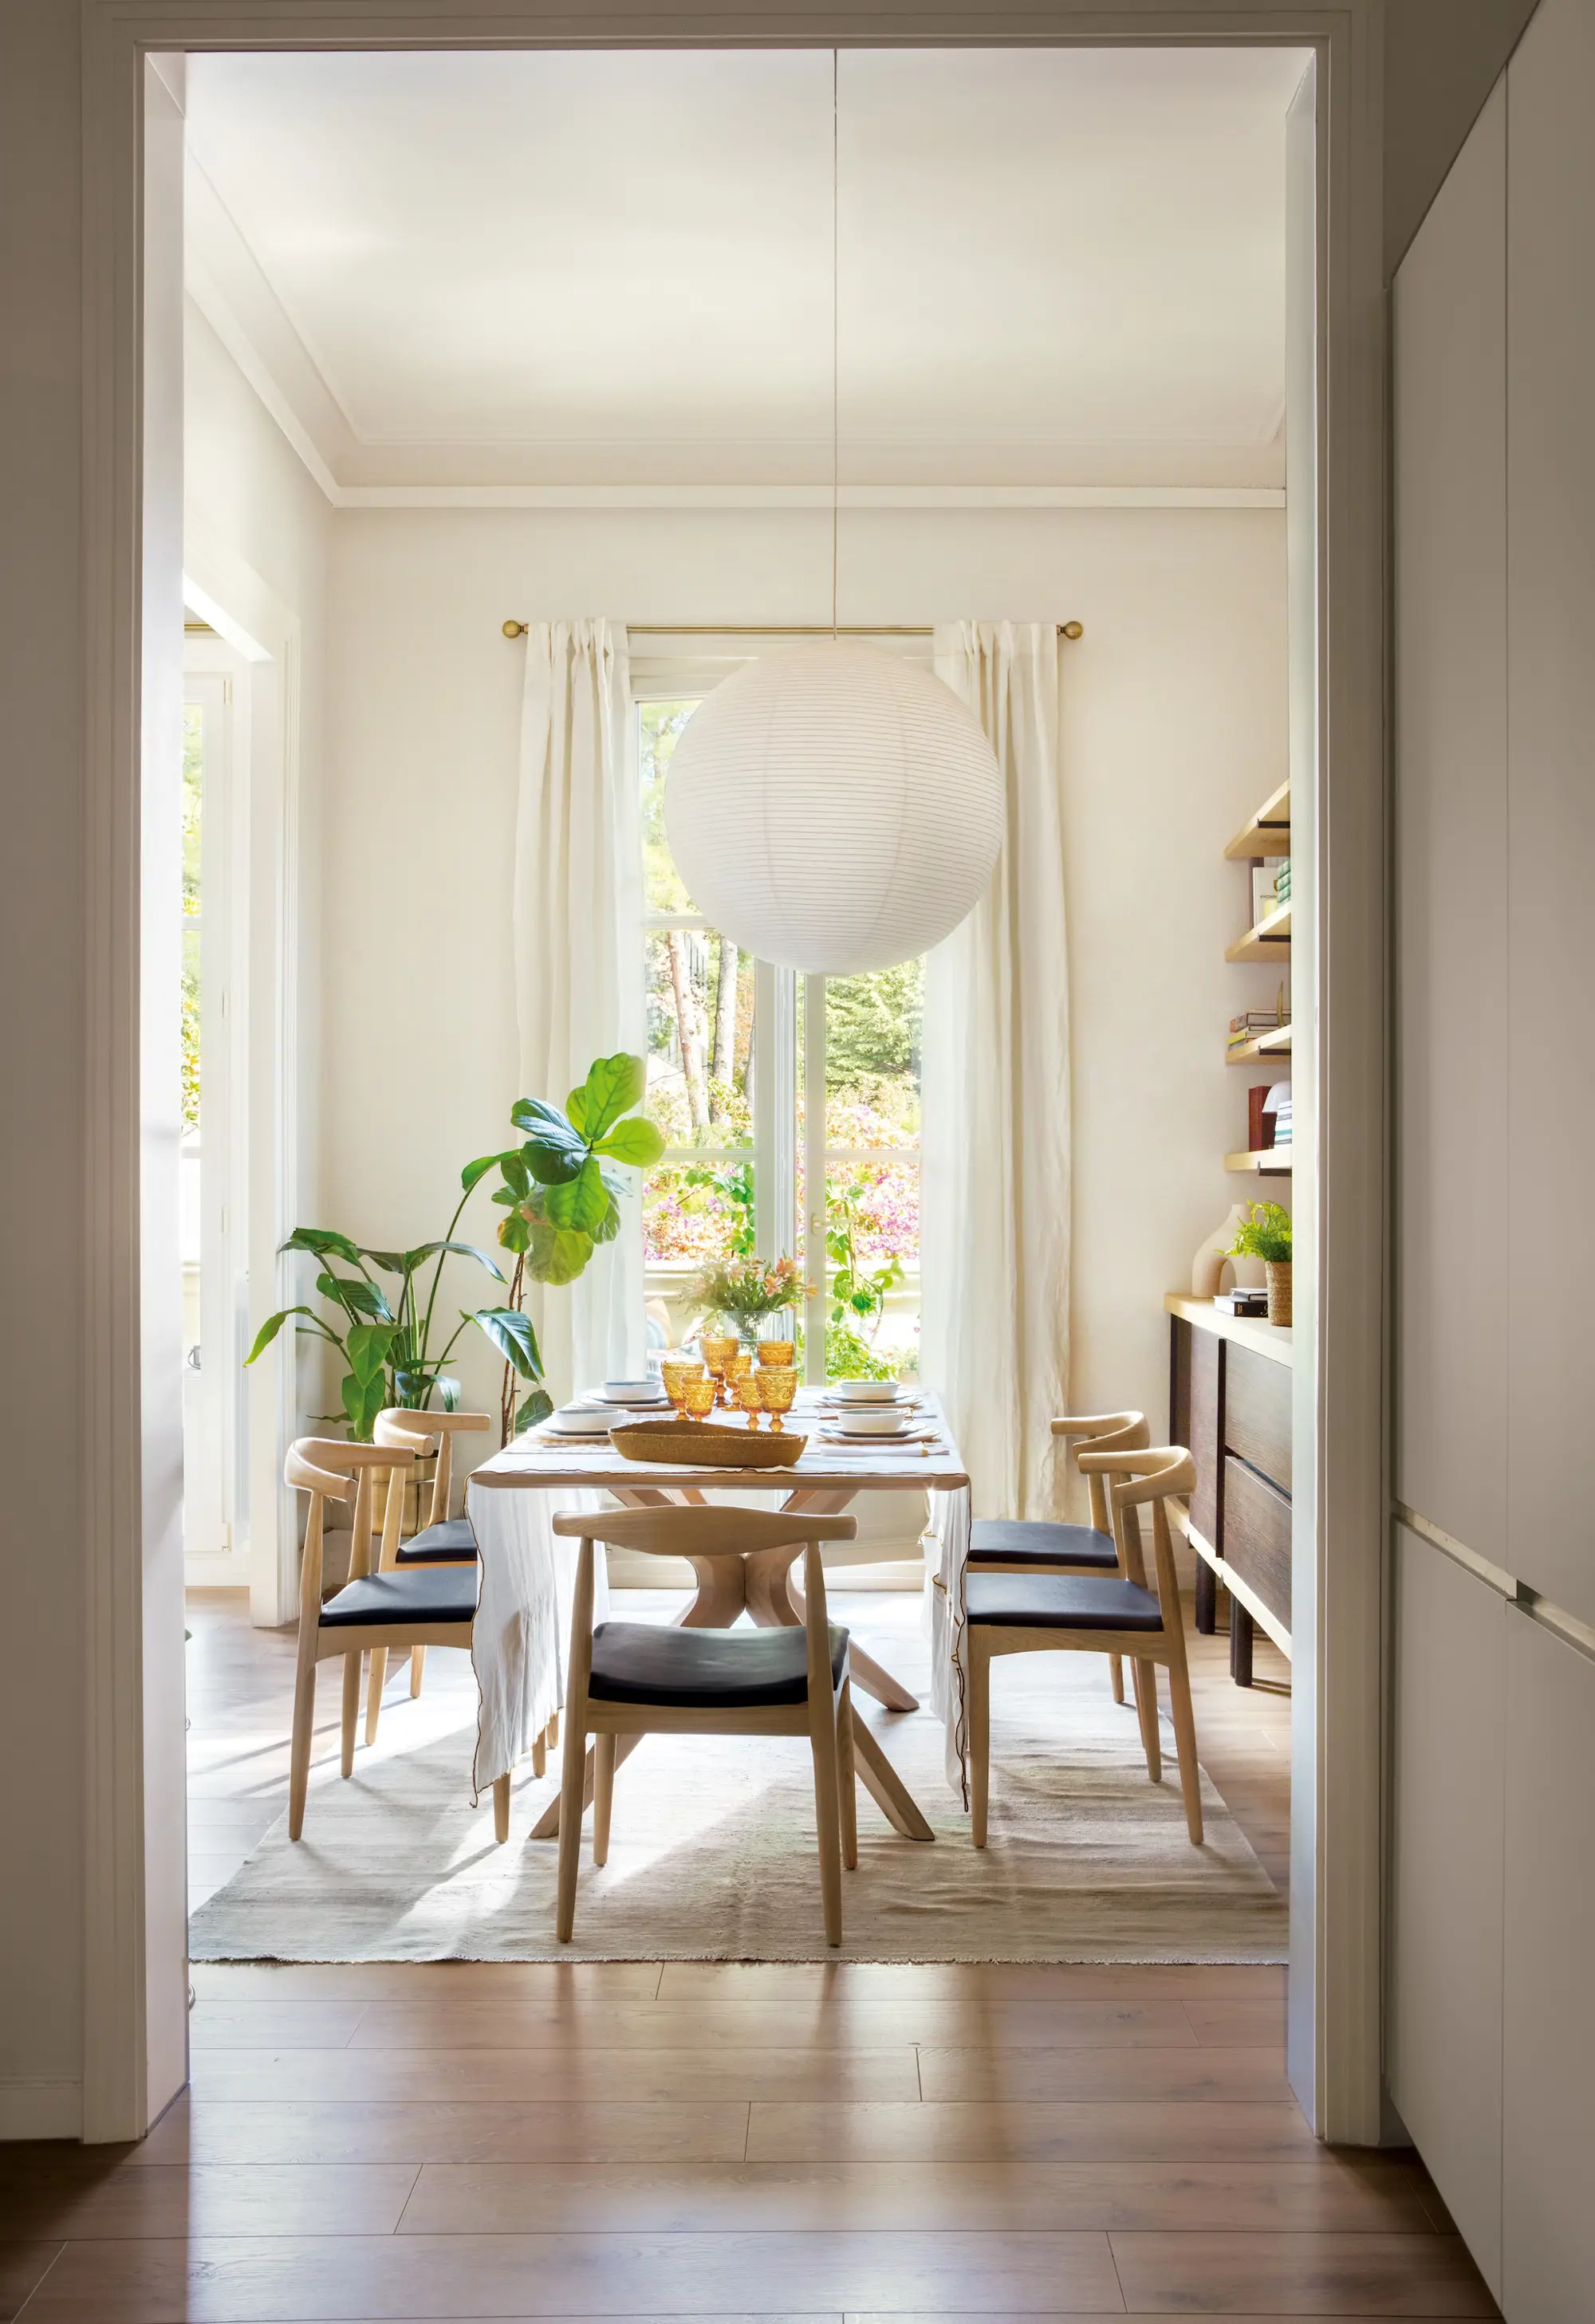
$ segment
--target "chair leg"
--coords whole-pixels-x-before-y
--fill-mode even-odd
[[[552,1749],[558,1749],[560,1741],[560,1713],[556,1711],[550,1720],[546,1732],[548,1747]]]
[[[561,1801],[557,1885],[556,1936],[560,1942],[568,1942],[572,1936],[586,1775],[586,1743],[580,1721],[572,1719],[566,1723]]]
[[[835,1708],[828,1689],[821,1700],[811,1699],[809,1707],[821,1893],[827,1945],[839,1946],[842,1932],[840,1816],[839,1794],[839,1762]]]
[[[1150,1782],[1161,1783],[1161,1742],[1158,1723],[1155,1665],[1143,1659],[1132,1661],[1132,1680]]]
[[[1176,1740],[1182,1790],[1190,1839],[1193,1846],[1201,1846],[1203,1836],[1200,1769],[1188,1671],[1182,1639],[1175,1644],[1169,1667],[1172,1715]]]
[[[842,1862],[845,1869],[856,1869],[858,1862],[857,1811],[857,1789],[854,1757],[850,1681],[844,1682],[838,1705],[837,1748],[839,1797]]]
[[[547,1732],[545,1729],[533,1738],[531,1752],[533,1778],[542,1779],[546,1773],[546,1757]]]
[[[419,1698],[422,1690],[426,1652],[424,1646],[415,1646],[411,1652],[410,1695],[412,1699]]]
[[[306,1802],[314,1725],[317,1666],[315,1653],[316,1631],[309,1628],[307,1635],[301,1635],[297,1666],[292,1738],[289,1816],[290,1840],[297,1841],[301,1836]]]
[[[1122,1706],[1126,1702],[1122,1655],[1115,1652],[1109,1657],[1109,1668],[1112,1699],[1117,1705]]]
[[[595,1865],[602,1867],[607,1858],[617,1737],[612,1732],[599,1732],[595,1738],[594,1808],[593,1855]]]
[[[352,1775],[357,1734],[363,1655],[358,1650],[345,1655],[342,1706],[341,1773],[346,1780]]]
[[[507,1773],[494,1780],[494,1800],[496,1840],[500,1844],[506,1843],[509,1836],[511,1794],[511,1775]]]
[[[970,1781],[972,1844],[978,1849],[987,1846],[989,1764],[989,1654],[979,1630],[970,1625],[965,1631],[969,1661],[967,1717]]]
[[[371,1652],[367,1688],[366,1740],[367,1748],[373,1746],[376,1738],[383,1692],[385,1684],[388,1655],[386,1648],[376,1648]]]

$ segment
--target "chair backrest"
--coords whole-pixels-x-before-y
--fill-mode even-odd
[[[284,1480],[291,1488],[307,1491],[311,1497],[301,1569],[301,1621],[318,1622],[320,1616],[323,1558],[323,1509],[327,1499],[353,1499],[349,1580],[364,1578],[371,1570],[371,1517],[375,1475],[392,1466],[394,1452],[375,1443],[303,1437],[292,1443],[285,1456]]]
[[[852,1517],[826,1517],[802,1512],[769,1512],[743,1508],[694,1506],[605,1510],[590,1513],[556,1513],[552,1523],[555,1534],[602,1541],[617,1546],[661,1555],[725,1557],[801,1543],[855,1539],[858,1521]]]
[[[822,1541],[855,1539],[858,1521],[850,1517],[824,1517],[800,1512],[765,1512],[734,1507],[691,1506],[556,1514],[552,1521],[554,1533],[580,1539],[571,1623],[568,1700],[575,1702],[584,1697],[590,1672],[594,1607],[595,1544],[599,1541],[660,1555],[727,1558],[749,1552],[803,1544],[803,1588],[807,1676],[811,1702],[830,1697],[831,1671],[828,1610],[820,1545]]]
[[[486,1431],[493,1425],[487,1414],[424,1411],[389,1406],[378,1414],[374,1429],[375,1443],[407,1452],[417,1459],[437,1452],[428,1525],[440,1523],[449,1517],[452,1480],[452,1448],[456,1434]],[[385,1548],[388,1529],[385,1522]]]
[[[1147,1586],[1138,1511],[1145,1505],[1152,1506],[1156,1592],[1165,1625],[1180,1619],[1178,1591],[1167,1508],[1169,1499],[1189,1495],[1195,1483],[1194,1462],[1187,1448],[1168,1445],[1129,1453],[1081,1454],[1081,1468],[1090,1461],[1117,1479],[1110,1489],[1116,1542],[1121,1566],[1131,1581]]]
[[[1150,1445],[1150,1433],[1144,1414],[1135,1409],[1102,1415],[1059,1417],[1049,1424],[1053,1436],[1077,1440],[1072,1448],[1077,1468],[1087,1476],[1092,1526],[1100,1533],[1111,1533],[1113,1528],[1105,1480],[1112,1470],[1086,1471],[1081,1454],[1143,1451]]]

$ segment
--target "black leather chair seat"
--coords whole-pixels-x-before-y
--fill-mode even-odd
[[[766,1709],[803,1703],[807,1699],[806,1634],[802,1628],[711,1629],[606,1621],[594,1629],[589,1693],[596,1700],[685,1709]],[[830,1628],[833,1688],[840,1682],[849,1637],[848,1629],[833,1625]]]
[[[972,1523],[969,1563],[974,1568],[988,1561],[1047,1568],[1063,1564],[1098,1569],[1111,1574],[1117,1567],[1117,1553],[1111,1536],[1089,1526],[1054,1522],[988,1519]]]
[[[404,1623],[470,1623],[477,1609],[478,1576],[473,1568],[439,1566],[427,1570],[375,1574],[349,1583],[321,1608],[320,1620],[323,1627],[366,1627]]]
[[[1125,1579],[1085,1574],[969,1574],[966,1581],[966,1613],[969,1623],[1002,1627],[1158,1632],[1164,1628],[1157,1600],[1152,1592]]]
[[[463,1516],[431,1524],[398,1546],[394,1558],[398,1566],[414,1563],[475,1563],[478,1553],[470,1520]]]

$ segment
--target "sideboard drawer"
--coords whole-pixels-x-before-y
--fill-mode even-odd
[[[1224,1446],[1287,1494],[1292,1486],[1292,1435],[1293,1370],[1240,1344],[1229,1348],[1224,1396]]]
[[[1229,1455],[1224,1462],[1222,1554],[1226,1563],[1287,1630],[1291,1620],[1292,1517],[1291,1499],[1246,1462]]]

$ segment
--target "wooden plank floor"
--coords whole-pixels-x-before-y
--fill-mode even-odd
[[[421,2324],[421,2319],[699,2319],[699,2324],[899,2324],[1046,2318],[1471,2319],[1497,2314],[1422,2169],[1411,2156],[1327,2152],[1312,2141],[1283,2076],[1284,1971],[1253,1969],[460,1963],[313,1967],[196,1967],[192,2086],[137,2149],[0,2148],[0,2318],[42,2324]],[[198,1794],[198,1887],[276,1812],[282,1684],[292,1678],[283,1635],[262,1637],[212,1601],[198,1608],[197,1754],[220,1787]],[[1281,1785],[1283,1697],[1229,1690],[1219,1639],[1199,1646],[1203,1757],[1222,1789],[1250,1784],[1255,1845],[1289,1823]]]

